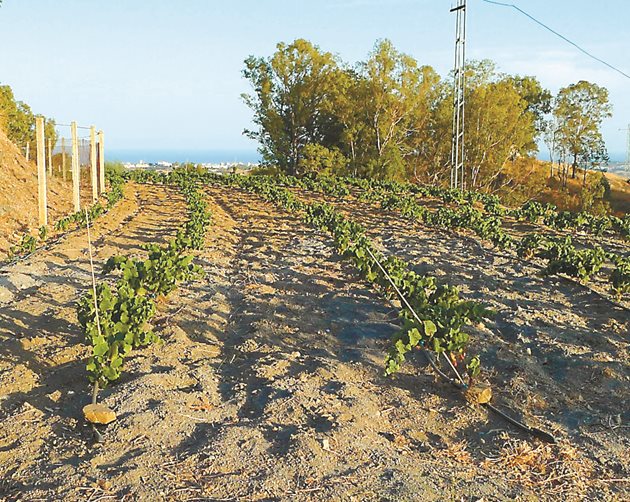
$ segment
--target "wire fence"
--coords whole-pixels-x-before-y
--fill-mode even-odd
[[[67,162],[67,166],[71,166],[72,156],[72,139],[71,135],[67,135],[61,136],[57,130],[55,134],[45,135],[44,139],[46,155],[47,166],[55,172],[61,172],[64,158]],[[91,160],[91,140],[90,136],[81,136],[77,138],[77,148],[80,168],[89,167]],[[17,145],[26,160],[36,162],[37,149],[36,144],[36,140],[32,140]],[[101,149],[97,137],[96,142],[96,148],[100,154]]]
[[[92,201],[96,202],[101,194],[106,191],[104,167],[104,136],[102,131],[96,131],[95,127],[78,126],[75,122],[71,124],[56,124],[40,116],[35,119],[35,130],[28,133],[23,141],[13,139],[14,143],[22,152],[28,161],[37,163],[38,189],[38,205],[40,226],[47,225],[48,203],[47,205],[48,178],[59,177],[66,181],[71,181],[74,210],[79,211],[81,207],[81,191],[86,189],[84,182],[88,183]],[[85,131],[90,131],[86,136]]]
[[[55,143],[47,142],[46,147],[50,149],[49,174],[60,175],[65,179],[71,179],[73,154],[72,149],[72,138],[63,136],[57,137]],[[89,137],[81,137],[77,139],[77,149],[80,169],[91,167],[91,149]],[[98,142],[96,148],[100,151]]]

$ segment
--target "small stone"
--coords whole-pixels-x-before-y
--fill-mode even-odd
[[[114,411],[107,407],[103,405],[99,404],[90,404],[83,408],[84,415],[87,421],[96,424],[108,424],[116,420],[116,415]]]
[[[330,444],[328,439],[322,439],[322,442],[321,440],[323,450],[328,451],[330,451]]]
[[[466,392],[466,398],[471,402],[479,404],[484,404],[490,402],[492,395],[492,391],[490,386],[485,384],[476,384],[469,388]]]
[[[47,397],[52,401],[56,403],[59,402],[60,399],[62,394],[61,393],[59,390],[57,390],[52,393],[48,394]]]

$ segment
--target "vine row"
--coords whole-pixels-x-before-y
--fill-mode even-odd
[[[435,228],[455,230],[466,229],[472,231],[480,238],[489,241],[500,250],[515,249],[520,258],[529,259],[534,257],[545,260],[544,274],[549,275],[562,273],[585,283],[600,270],[607,260],[611,262],[613,269],[608,278],[612,292],[616,299],[620,299],[630,291],[630,257],[605,252],[599,245],[581,249],[575,247],[570,236],[562,238],[546,236],[536,232],[528,234],[520,239],[513,238],[503,230],[501,215],[513,211],[500,206],[497,196],[435,187],[415,186],[411,184],[347,178],[310,178],[300,179],[281,175],[278,180],[283,184],[339,197],[350,196],[349,185],[363,188],[358,199],[379,203],[381,208],[396,211],[409,219]],[[542,208],[547,211],[545,218],[557,218],[553,221],[570,221],[565,213],[554,213],[549,205],[543,206],[534,202],[517,209],[521,217],[533,222]],[[458,201],[468,203],[455,208],[444,206],[433,211],[418,202],[415,196],[409,193],[418,193],[441,197],[445,202]],[[485,213],[472,205],[477,201],[482,201],[486,208],[493,207],[492,212]],[[574,218],[583,219],[593,215],[578,213]],[[609,223],[617,217],[609,217]],[[630,224],[630,217],[626,218]]]
[[[395,291],[388,279],[378,266],[376,260],[381,263],[387,274],[403,294],[422,322],[418,322],[407,307],[402,305],[400,311],[403,327],[392,339],[387,351],[385,363],[385,373],[389,375],[398,371],[408,352],[419,346],[438,354],[445,353],[455,365],[463,364],[470,380],[478,376],[480,369],[479,356],[468,354],[470,335],[464,331],[465,326],[491,317],[494,313],[481,303],[463,300],[456,287],[439,283],[434,277],[415,273],[406,261],[393,257],[386,257],[375,248],[367,236],[364,227],[344,216],[330,204],[303,202],[288,189],[278,185],[273,178],[262,176],[243,177],[231,175],[224,177],[212,177],[212,181],[237,187],[256,193],[264,199],[279,205],[288,211],[302,213],[305,222],[327,233],[333,238],[337,252],[352,261],[363,278],[389,299],[395,297]]]
[[[155,314],[157,299],[171,293],[179,283],[203,277],[203,270],[193,263],[193,256],[184,252],[203,248],[206,231],[211,219],[202,191],[182,177],[176,181],[187,201],[188,219],[183,229],[178,232],[176,237],[163,246],[152,244],[142,246],[149,254],[143,261],[130,256],[114,256],[108,259],[103,268],[103,275],[116,275],[117,281],[105,280],[96,285],[96,291],[86,292],[79,301],[77,309],[78,318],[91,351],[86,367],[89,379],[96,389],[105,387],[120,378],[125,358],[136,348],[150,345],[159,341],[159,337],[151,330],[148,323]]]

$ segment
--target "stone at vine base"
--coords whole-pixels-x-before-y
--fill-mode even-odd
[[[484,404],[490,402],[492,395],[492,388],[488,385],[479,383],[474,385],[467,389],[466,393],[466,397],[468,401],[478,404]]]
[[[83,407],[83,412],[86,420],[94,424],[108,424],[116,420],[116,416],[115,412],[106,406],[99,404],[91,404]]]

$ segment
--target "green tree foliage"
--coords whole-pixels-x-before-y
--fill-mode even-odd
[[[264,163],[292,175],[309,173],[342,174],[369,178],[436,183],[445,183],[450,168],[453,104],[452,78],[443,79],[429,66],[422,66],[413,57],[398,51],[389,40],[378,41],[365,60],[352,66],[300,38],[289,44],[280,43],[270,58],[249,57],[245,62],[244,75],[250,82],[254,91],[243,98],[253,111],[256,128],[245,134],[259,141]],[[558,160],[572,154],[576,165],[578,160],[593,168],[608,158],[598,127],[610,111],[606,89],[584,82],[567,87],[554,99],[535,77],[501,74],[490,60],[468,62],[466,73],[466,176],[468,187],[490,191],[506,187],[511,193],[529,176],[520,160],[536,153],[538,140],[543,136]]]
[[[269,59],[250,56],[245,62],[244,76],[252,83],[254,94],[243,95],[245,102],[254,112],[254,123],[258,126],[257,130],[244,132],[250,137],[260,142],[260,152],[265,163],[276,165],[290,174],[298,174],[303,148],[308,144],[335,145],[339,136],[338,122],[333,115],[334,103],[341,72],[336,59],[331,53],[324,52],[306,40],[299,39],[288,45],[283,43],[278,44],[275,54]]]
[[[452,121],[453,115],[453,102],[452,83],[446,80],[438,80],[432,90],[433,98],[429,106],[428,114],[418,113],[415,131],[409,138],[413,153],[408,160],[408,175],[411,180],[436,184],[440,184],[449,178],[451,155]]]
[[[609,102],[607,89],[583,80],[561,89],[556,97],[553,115],[557,125],[557,149],[561,152],[565,153],[571,158],[572,178],[576,178],[576,170],[580,162],[584,163],[584,167],[595,159],[606,159],[605,147],[600,128],[604,119],[612,116],[612,106]]]
[[[608,214],[610,207],[609,202],[606,200],[610,198],[610,185],[607,179],[603,173],[588,173],[585,169],[585,181],[583,185],[580,197],[581,206],[581,210],[600,216]]]
[[[328,148],[320,144],[310,143],[304,146],[298,165],[300,172],[306,174],[323,174],[327,175],[338,174],[342,174],[345,170],[348,163],[348,160],[338,148]]]
[[[465,156],[470,175],[469,186],[476,187],[489,187],[497,181],[504,168],[506,161],[519,155],[534,153],[537,149],[535,140],[537,136],[536,121],[536,113],[530,110],[530,103],[523,97],[526,92],[523,82],[528,82],[527,86],[541,88],[532,77],[512,77],[498,74],[492,62],[486,60],[469,64],[467,71],[466,120],[465,124],[466,144]]]
[[[426,128],[422,126],[427,120],[439,78],[433,69],[428,66],[420,67],[412,57],[396,50],[390,41],[384,40],[377,43],[366,62],[359,64],[355,86],[353,106],[361,112],[355,118],[362,122],[353,126],[359,132],[360,155],[354,159],[363,168],[355,170],[360,174],[372,177],[387,179],[406,178],[406,160],[415,153],[413,145],[421,141],[421,133]]]
[[[33,153],[35,150],[35,120],[36,116],[28,105],[15,99],[13,92],[10,86],[6,85],[0,85],[0,127],[11,141],[19,147],[24,148],[28,143]],[[44,129],[46,140],[50,138],[53,146],[56,144],[57,136],[55,120],[50,119],[46,119]]]
[[[17,145],[22,147],[35,140],[35,116],[28,105],[15,99],[13,92],[10,86],[3,84],[0,88],[0,126],[7,135],[10,140]]]
[[[47,142],[50,140],[51,147],[54,148],[57,142],[57,138],[58,136],[56,128],[56,123],[54,119],[46,118],[44,126],[44,134]],[[48,148],[48,142],[45,147]]]
[[[539,81],[535,77],[529,76],[508,76],[508,79],[512,84],[526,104],[525,111],[533,114],[534,116],[536,130],[538,134],[542,133],[545,129],[546,125],[545,120],[547,115],[551,112],[552,106],[552,95],[549,90],[543,88]]]

